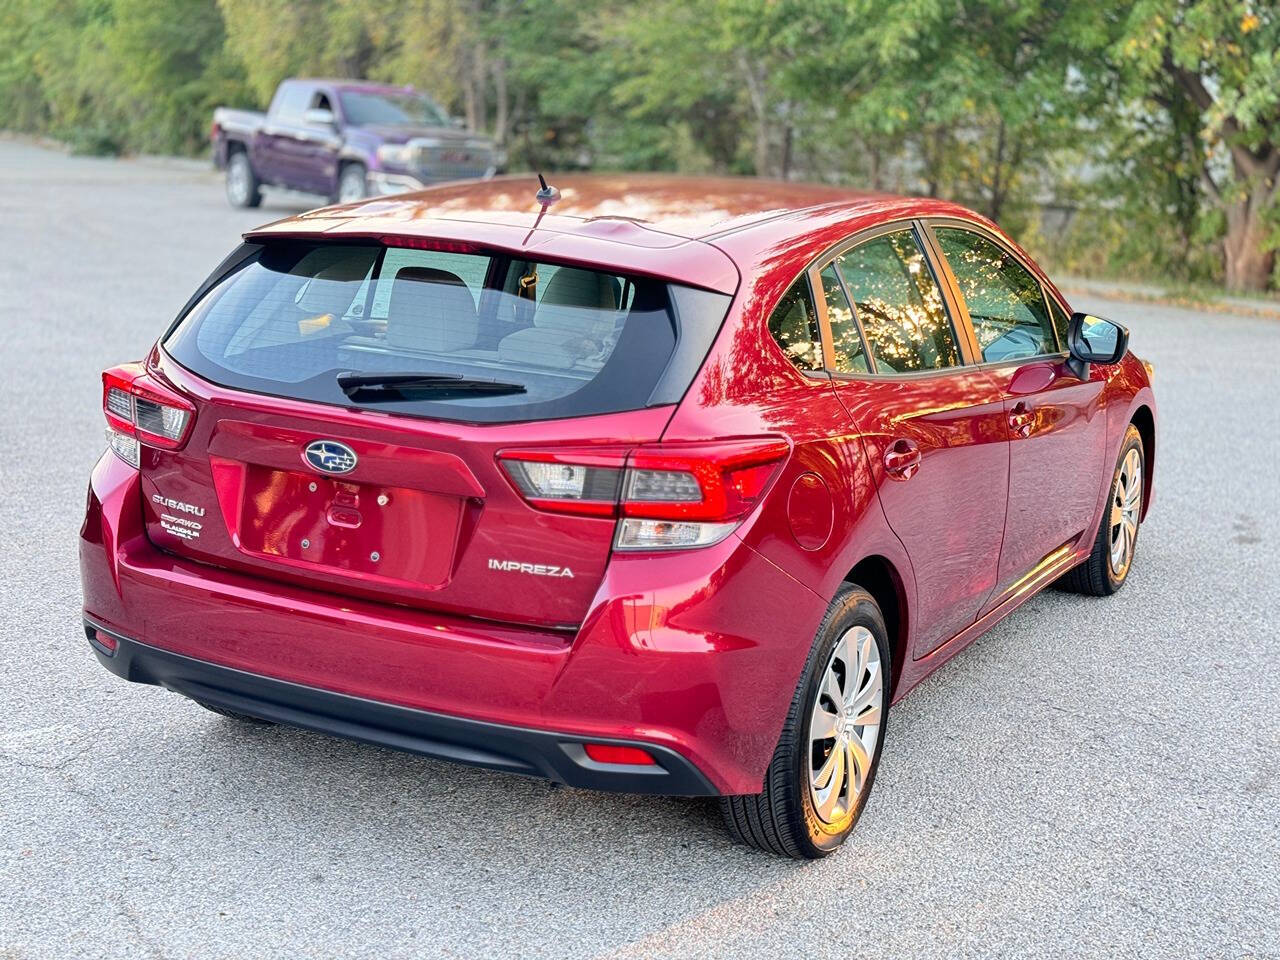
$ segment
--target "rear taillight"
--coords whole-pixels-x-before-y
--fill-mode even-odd
[[[705,546],[718,542],[734,530],[761,499],[789,451],[788,443],[774,437],[699,444],[657,444],[630,449],[614,448],[504,451],[498,455],[503,468],[525,500],[540,510],[619,518],[614,544],[618,550],[661,550]]]
[[[103,373],[103,407],[108,426],[108,442],[113,450],[135,468],[140,464],[139,443],[166,449],[177,449],[184,443],[194,418],[195,408],[186,398],[163,386],[148,376],[142,364],[134,363],[113,368]]]

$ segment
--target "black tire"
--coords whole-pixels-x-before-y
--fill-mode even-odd
[[[1085,595],[1103,597],[1116,593],[1124,584],[1136,558],[1136,546],[1141,527],[1140,512],[1133,539],[1133,546],[1129,560],[1120,572],[1114,571],[1111,560],[1112,510],[1118,495],[1122,465],[1131,451],[1137,449],[1139,461],[1139,473],[1145,485],[1145,452],[1141,435],[1134,425],[1130,424],[1127,429],[1114,470],[1107,503],[1091,552],[1087,559],[1064,575],[1054,584],[1061,589]]]
[[[764,781],[764,789],[760,794],[722,797],[719,805],[730,834],[739,842],[781,856],[799,859],[817,859],[831,854],[846,840],[864,809],[872,789],[884,741],[892,674],[889,643],[882,613],[869,592],[848,583],[839,589],[818,629]],[[817,816],[809,788],[810,715],[832,653],[841,637],[854,626],[866,626],[877,644],[883,678],[881,712],[878,737],[864,785],[854,804],[836,824],[826,824]]]
[[[335,203],[342,203],[355,202],[368,196],[367,177],[367,170],[362,164],[353,162],[343,165],[340,170],[335,192],[332,199]]]
[[[256,725],[273,725],[272,721],[236,712],[198,700],[193,701],[207,710],[225,717],[241,722]]]
[[[228,156],[226,175],[226,193],[228,201],[235,208],[257,208],[262,201],[261,184],[253,170],[247,154],[243,149],[236,149]]]

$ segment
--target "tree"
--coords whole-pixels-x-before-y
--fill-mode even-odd
[[[1280,13],[1274,5],[1243,0],[1140,0],[1133,8],[1115,50],[1115,60],[1128,80],[1127,89],[1156,107],[1174,113],[1191,110],[1198,119],[1196,157],[1199,180],[1210,202],[1224,213],[1226,228],[1222,243],[1227,287],[1236,290],[1264,290],[1273,276],[1276,254],[1269,219],[1275,208],[1280,180]]]

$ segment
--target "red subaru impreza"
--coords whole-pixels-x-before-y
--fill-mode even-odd
[[[80,547],[86,636],[103,665],[123,678],[166,686],[222,714],[285,723],[584,788],[720,797],[728,827],[739,840],[790,857],[821,857],[843,842],[867,801],[883,746],[889,705],[1048,583],[1105,596],[1125,584],[1152,489],[1156,410],[1146,366],[1129,352],[1123,327],[1072,311],[1044,273],[990,221],[953,204],[752,181],[623,176],[566,178],[555,191],[521,178],[455,185],[308,213],[252,231],[193,296],[147,358],[103,374],[109,448],[93,471]]]

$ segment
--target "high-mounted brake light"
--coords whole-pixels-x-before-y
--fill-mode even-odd
[[[787,443],[774,437],[699,444],[658,444],[633,448],[609,448],[502,451],[498,459],[515,487],[531,506],[541,510],[620,518],[614,544],[618,550],[660,550],[706,546],[721,541],[741,523],[763,496],[790,450]]]
[[[380,241],[384,246],[453,253],[474,254],[481,252],[481,248],[475,244],[469,242],[431,238],[385,235],[380,237]]]
[[[112,449],[135,468],[140,462],[139,443],[166,449],[178,449],[187,437],[195,412],[194,405],[184,397],[153,380],[139,362],[108,369],[102,374],[104,414],[108,424],[108,441]]]

